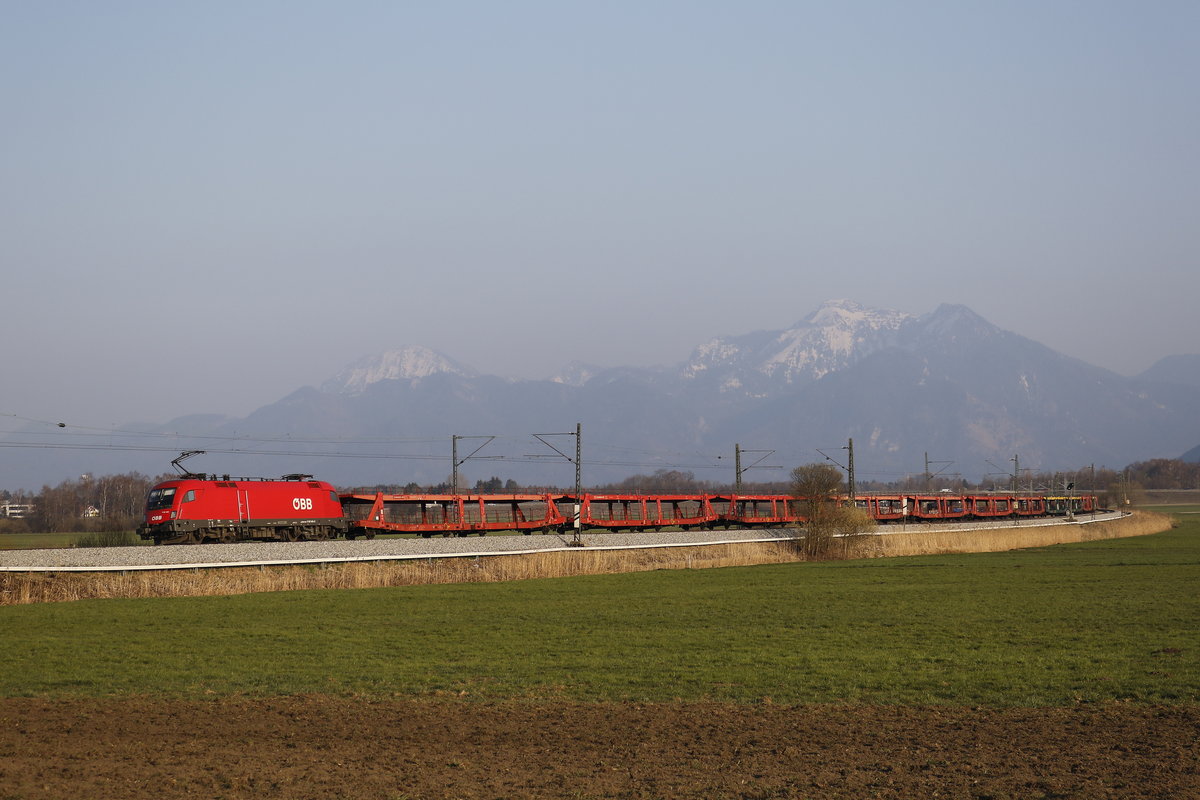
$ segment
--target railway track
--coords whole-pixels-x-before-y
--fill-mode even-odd
[[[578,549],[570,535],[549,534],[545,535],[497,535],[480,537],[410,538],[300,542],[249,542],[161,547],[86,548],[0,551],[0,572],[91,572],[230,568],[445,558],[469,558]],[[614,533],[584,531],[580,539],[587,549],[627,549],[698,546],[746,542],[782,541],[794,538],[797,531],[791,528],[765,528],[744,530]],[[1030,519],[962,523],[879,525],[871,535],[958,530],[1007,529],[1065,524],[1062,518]],[[1078,516],[1076,525],[1119,518],[1120,513],[1098,513]]]

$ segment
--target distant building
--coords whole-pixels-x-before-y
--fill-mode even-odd
[[[7,518],[24,518],[33,515],[35,510],[35,506],[31,504],[6,503],[0,505],[0,516]]]
[[[81,515],[82,518],[94,518],[98,517],[102,514],[99,509],[89,504],[85,509]]]

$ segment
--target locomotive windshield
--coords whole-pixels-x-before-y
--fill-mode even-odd
[[[147,510],[153,510],[167,508],[171,507],[176,491],[175,487],[153,489],[149,494],[147,504]]]

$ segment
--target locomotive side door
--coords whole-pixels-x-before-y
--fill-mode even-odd
[[[248,522],[250,517],[249,498],[249,493],[247,489],[238,488],[235,490],[236,494],[239,519],[242,522]]]

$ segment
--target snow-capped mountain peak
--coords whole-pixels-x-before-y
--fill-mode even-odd
[[[606,369],[578,361],[572,361],[548,379],[552,382],[572,386],[583,386],[596,375]]]
[[[897,328],[904,322],[914,317],[910,314],[890,309],[867,308],[854,301],[843,299],[836,299],[825,302],[792,329],[819,328],[831,328],[852,330],[860,332],[865,331]]]
[[[324,391],[352,394],[360,393],[373,384],[387,380],[418,380],[438,373],[447,373],[469,377],[476,375],[475,371],[463,366],[443,355],[425,347],[413,345],[363,358],[352,364],[321,386]]]
[[[684,378],[695,378],[703,373],[722,374],[722,383],[730,389],[743,389],[766,378],[791,383],[801,380],[819,378],[828,373],[843,368],[876,350],[894,343],[897,331],[913,316],[899,311],[866,308],[850,300],[832,300],[825,303],[794,326],[786,330],[715,339],[697,349],[683,370]]]

